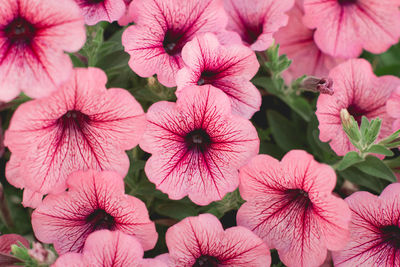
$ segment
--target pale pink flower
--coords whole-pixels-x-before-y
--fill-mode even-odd
[[[345,199],[350,207],[352,216],[350,226],[350,240],[344,249],[333,253],[333,258],[335,266],[382,266],[391,267],[400,266],[400,183],[395,183],[386,187],[379,197],[366,192],[357,192]]]
[[[222,91],[208,85],[200,87],[189,87],[182,91],[176,103],[162,101],[154,104],[149,109],[147,115],[148,127],[140,143],[141,148],[154,155],[146,162],[145,171],[150,181],[154,183],[158,189],[168,194],[171,199],[180,199],[187,195],[194,202],[199,205],[206,205],[213,201],[222,199],[226,193],[231,192],[237,188],[239,182],[238,177],[238,169],[258,153],[259,141],[256,130],[250,121],[231,114],[230,100]]]
[[[104,170],[114,170],[124,177],[127,173],[129,166],[129,160],[124,150],[129,150],[137,145],[145,129],[145,115],[140,105],[128,91],[121,89],[106,89],[107,78],[104,72],[95,68],[76,69],[68,82],[63,84],[60,89],[47,98],[39,99],[22,104],[13,115],[9,128],[6,132],[4,143],[12,151],[12,156],[6,167],[6,177],[11,184],[20,188],[25,188],[23,205],[32,207],[36,207],[44,194],[63,192],[66,188],[66,178],[72,171],[89,169]]]
[[[354,58],[359,56],[364,48],[373,53],[381,53],[385,51],[392,45],[398,42],[400,35],[400,13],[399,8],[400,4],[400,0],[304,0],[304,9],[305,13],[304,22],[309,28],[316,29],[314,40],[320,49],[331,56],[345,58]]]
[[[155,246],[158,234],[155,230],[155,225],[150,220],[145,204],[140,200],[132,196],[124,194],[124,183],[122,177],[118,174],[114,172],[102,171],[104,172],[90,171],[83,172],[79,171],[70,175],[67,182],[69,191],[57,194],[50,194],[44,199],[42,203],[32,214],[32,225],[35,235],[41,242],[48,243],[53,243],[56,250],[60,255],[69,252],[81,252],[84,246],[84,243],[89,234],[98,230],[106,229],[115,231],[118,230],[130,235],[136,236],[145,250],[151,249]]]
[[[162,260],[172,267],[178,266],[182,267],[201,266],[218,266],[253,267],[270,266],[271,260],[269,249],[262,240],[246,228],[238,226],[224,230],[220,222],[214,215],[208,214],[202,214],[196,217],[189,217],[169,228],[166,234],[166,242],[169,250],[169,254],[159,256],[158,259]]]
[[[294,0],[245,0],[224,0],[226,10],[229,16],[229,20],[227,29],[239,33],[243,42],[253,50],[258,51],[263,51],[269,48],[269,47],[274,42],[273,35],[280,28],[288,24],[288,16],[284,13],[291,9],[294,3]]]
[[[348,239],[348,226],[350,219],[350,211],[345,201],[333,195],[332,191],[336,184],[336,174],[330,166],[316,162],[310,154],[299,150],[292,150],[284,156],[281,162],[267,155],[259,155],[253,158],[251,162],[240,170],[240,194],[246,202],[240,208],[237,215],[237,224],[248,228],[262,238],[270,248],[276,248],[283,263],[288,266],[320,266],[326,258],[328,250],[338,250],[344,247]]]
[[[135,12],[130,10],[135,8],[135,4],[131,4],[132,2],[132,0],[124,0],[124,1],[126,5],[126,10],[124,15],[118,20],[118,24],[121,26],[123,26],[127,25],[132,22],[133,22],[133,17],[132,13]]]
[[[249,119],[261,107],[261,95],[257,88],[249,81],[254,77],[258,70],[259,66],[255,53],[245,46],[238,44],[236,45],[222,46],[215,35],[207,33],[196,37],[191,41],[186,44],[182,51],[182,56],[185,66],[178,72],[177,79],[178,88],[176,93],[178,97],[181,91],[190,86],[194,86],[211,85],[223,91],[230,99],[233,113]]]
[[[303,10],[301,1],[297,0],[294,7],[288,12],[289,17],[289,21],[287,26],[280,29],[274,36],[278,44],[280,44],[280,53],[288,55],[286,56],[293,61],[288,70],[283,73],[286,82],[289,83],[295,79],[304,75],[308,75],[320,77],[324,77],[328,75],[330,69],[342,62],[342,59],[336,59],[322,52],[315,43],[314,38],[314,31],[306,27],[302,22]]]
[[[125,0],[73,0],[78,4],[85,19],[85,23],[89,25],[94,25],[101,21],[106,21],[111,22],[119,20],[126,12],[127,6]]]
[[[176,74],[179,69],[183,67],[183,63],[181,55],[181,51],[185,44],[194,38],[197,34],[210,32],[225,36],[227,42],[231,41],[224,33],[227,22],[227,16],[223,8],[222,0],[204,0],[200,1],[196,0],[137,0],[131,4],[135,6],[131,9],[132,15],[136,25],[131,26],[123,33],[122,42],[126,52],[130,54],[131,58],[129,64],[134,72],[143,77],[149,77],[156,74],[159,81],[166,86],[176,86]]]
[[[153,259],[143,259],[143,248],[136,238],[125,234],[120,231],[101,230],[94,233],[90,234],[86,241],[81,254],[72,252],[65,254],[58,258],[56,262],[52,267],[122,267],[167,267],[163,262]]]
[[[63,51],[75,52],[83,46],[86,37],[84,23],[79,8],[73,1],[67,0],[50,1],[46,0],[0,0],[0,101],[9,101],[19,95],[21,91],[30,97],[37,98],[46,96],[57,89],[60,84],[68,79],[72,71],[72,64],[70,58]]]
[[[386,111],[386,103],[393,90],[400,85],[400,79],[393,76],[388,76],[376,77],[373,72],[370,64],[365,59],[353,59],[339,65],[330,71],[329,77],[333,80],[333,88],[335,93],[332,95],[319,95],[316,114],[319,121],[320,139],[324,142],[328,142],[337,155],[343,156],[348,152],[356,149],[349,140],[341,124],[340,113],[341,109],[346,109],[360,125],[362,116],[366,116],[370,120],[379,117],[382,121],[382,126],[380,134],[378,138],[386,137],[392,133],[392,127],[393,119],[389,117]]]
[[[399,86],[396,90],[395,89],[387,102],[387,107],[386,105],[387,111],[387,112],[391,118],[394,118],[395,120],[393,123],[392,130],[393,132],[399,130],[400,128],[400,88]]]

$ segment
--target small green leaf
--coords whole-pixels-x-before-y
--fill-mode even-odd
[[[363,143],[367,145],[373,144],[378,136],[379,132],[380,132],[382,120],[381,120],[378,118],[375,119],[370,122],[370,126],[367,132],[363,138]]]
[[[298,96],[294,96],[294,94],[290,99],[280,98],[286,103],[298,114],[306,121],[308,122],[310,121],[313,114],[313,111],[310,104],[303,98]]]
[[[199,215],[194,205],[190,205],[185,203],[177,202],[179,201],[173,201],[175,202],[170,202],[162,203],[156,206],[155,210],[158,214],[169,217],[174,219],[181,220],[187,217],[191,216],[195,216]]]
[[[357,152],[353,151],[349,152],[348,152],[339,163],[337,169],[338,171],[342,171],[357,163],[364,161],[364,160]]]
[[[267,117],[271,128],[272,137],[273,136],[275,141],[283,150],[288,151],[296,148],[300,149],[304,148],[302,140],[299,137],[299,129],[296,129],[293,124],[286,118],[279,113],[270,109],[267,113]]]
[[[367,150],[364,152],[371,153],[379,154],[383,155],[388,156],[393,156],[394,154],[391,150],[386,148],[385,146],[377,144],[373,145]]]
[[[362,116],[362,120],[360,128],[361,134],[363,138],[366,134],[370,126],[369,120],[366,118],[368,117]]]
[[[363,162],[355,164],[354,166],[361,171],[366,174],[370,175],[386,180],[390,182],[396,182],[397,180],[393,172],[385,163],[375,156],[370,155],[368,156],[367,156]]]
[[[339,175],[345,179],[357,185],[365,187],[379,194],[380,194],[383,189],[385,188],[386,184],[380,179],[371,175],[369,175],[352,166],[353,167],[351,167],[339,172]]]

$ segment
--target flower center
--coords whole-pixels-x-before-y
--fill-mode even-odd
[[[183,35],[180,31],[168,30],[167,29],[163,42],[163,47],[165,51],[168,55],[173,56],[178,54],[181,53],[184,43],[184,33]]]
[[[86,1],[90,4],[96,4],[104,2],[104,0],[88,0]]]
[[[312,203],[310,199],[309,198],[309,193],[301,189],[287,189],[285,192],[285,194],[291,203],[292,202],[296,202],[297,205],[304,208],[305,209],[311,208],[312,207]]]
[[[261,23],[257,25],[245,25],[246,32],[245,33],[242,37],[243,41],[250,45],[256,42],[261,34],[263,33],[263,23]]]
[[[366,112],[360,108],[353,104],[347,108],[347,109],[350,115],[352,115],[357,122],[359,126],[361,125],[362,117],[363,115],[364,117],[367,112]]]
[[[86,223],[90,224],[92,227],[93,231],[100,230],[104,229],[113,230],[115,225],[115,221],[114,217],[107,213],[105,210],[101,209],[97,209],[89,215],[86,219]]]
[[[218,73],[216,73],[212,71],[203,71],[198,81],[197,80],[197,85],[202,86],[200,85],[211,84],[217,74]]]
[[[198,129],[193,131],[186,135],[185,140],[185,142],[189,150],[196,150],[202,152],[206,151],[209,147],[211,144],[211,139],[209,135],[205,130],[201,129]]]
[[[357,0],[338,0],[339,4],[343,6],[344,5],[348,5],[357,3]]]
[[[9,25],[5,27],[5,34],[8,39],[11,43],[28,43],[32,41],[35,35],[35,27],[30,23],[26,20],[22,18],[15,18]]]
[[[400,227],[395,225],[388,225],[390,226],[385,226],[380,229],[383,242],[390,245],[391,246],[396,249],[400,250]]]
[[[71,110],[67,112],[59,119],[59,123],[65,128],[73,128],[82,129],[88,124],[90,120],[89,116],[86,115],[79,111],[75,110]]]
[[[198,258],[197,259],[195,263],[192,267],[217,267],[219,262],[218,261],[215,257],[209,256],[207,255],[203,255]]]

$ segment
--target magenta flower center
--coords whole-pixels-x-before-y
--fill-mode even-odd
[[[357,106],[353,104],[347,108],[347,109],[350,115],[352,115],[357,122],[359,126],[361,125],[362,117],[363,116],[365,116],[367,112]]]
[[[197,85],[201,86],[202,85],[208,84],[212,84],[212,83],[215,79],[218,73],[216,73],[212,71],[203,71],[198,81],[197,80]]]
[[[87,0],[88,4],[96,4],[104,2],[106,0]]]
[[[217,267],[219,262],[218,261],[215,257],[210,256],[206,255],[203,255],[198,258],[193,266],[194,267]]]
[[[35,35],[35,27],[30,23],[26,20],[22,18],[15,18],[9,25],[5,27],[4,32],[5,30],[5,35],[11,43],[23,44],[30,43],[33,39]]]
[[[79,111],[75,110],[71,110],[66,113],[59,119],[59,123],[62,125],[64,129],[69,128],[79,129],[83,129],[90,121],[90,117],[86,115]]]
[[[385,226],[380,229],[383,242],[390,245],[391,246],[395,249],[398,250],[400,250],[400,227],[395,225],[388,225],[390,226]]]
[[[244,35],[241,36],[244,42],[251,45],[252,44],[256,42],[261,34],[263,33],[263,23],[261,23],[257,25],[245,25],[245,27],[246,31],[245,31]]]
[[[186,145],[189,150],[193,150],[201,152],[204,152],[210,147],[211,143],[211,139],[209,135],[205,130],[201,129],[196,129],[186,135],[185,140]]]
[[[115,220],[113,216],[112,216],[102,209],[97,209],[89,215],[86,219],[86,223],[90,224],[92,228],[93,231],[100,230],[104,229],[113,230],[115,226]]]
[[[295,202],[298,206],[307,210],[312,207],[312,203],[307,192],[301,189],[287,189],[285,192],[286,197],[288,198],[289,202]]]
[[[354,4],[358,1],[356,0],[338,0],[339,4],[342,5],[347,5]]]
[[[182,31],[168,30],[166,31],[163,43],[163,47],[165,51],[168,55],[173,56],[181,53],[181,51],[186,42],[186,40],[185,33],[182,33]]]

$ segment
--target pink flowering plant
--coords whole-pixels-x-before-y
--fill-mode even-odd
[[[59,267],[131,267],[206,267],[229,266],[239,267],[400,266],[400,0],[4,0],[0,1],[0,266]]]

